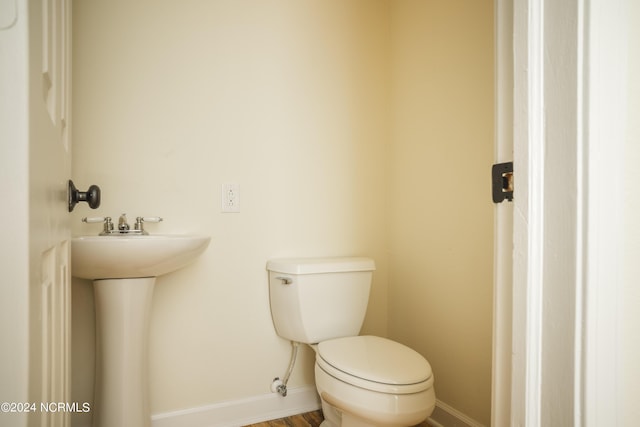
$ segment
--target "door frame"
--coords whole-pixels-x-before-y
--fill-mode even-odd
[[[496,25],[497,77],[508,75],[509,63],[513,64],[513,92],[509,94],[509,87],[497,85],[497,154],[509,143],[510,136],[500,129],[513,128],[515,187],[513,229],[513,257],[505,256],[502,217],[496,213],[496,271],[494,283],[494,348],[492,426],[540,426],[551,420],[560,420],[579,426],[615,425],[615,408],[619,407],[616,381],[623,373],[617,362],[623,349],[614,332],[621,322],[618,309],[623,291],[623,258],[620,253],[625,240],[622,220],[624,170],[620,165],[625,153],[625,130],[627,126],[627,87],[626,65],[629,46],[627,0],[576,0],[572,2],[548,2],[532,0],[496,0]],[[555,81],[558,69],[569,70],[563,87]],[[568,197],[573,198],[569,208],[558,215],[557,208]],[[557,123],[549,112],[567,115],[568,121]],[[567,373],[559,386],[555,383],[559,370]],[[569,351],[569,355],[556,354],[558,344]],[[514,57],[511,62],[508,46],[512,40]],[[566,236],[556,236],[559,229],[567,229]],[[569,245],[553,244],[564,237]],[[514,275],[505,274],[512,266]]]

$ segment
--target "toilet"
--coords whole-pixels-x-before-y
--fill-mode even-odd
[[[372,259],[361,257],[338,257],[334,258],[301,258],[275,259],[268,261],[271,313],[277,334],[285,339],[310,345],[316,353],[315,368],[316,387],[321,399],[324,418],[323,427],[360,427],[371,426],[408,427],[421,423],[431,414],[435,406],[434,378],[428,361],[417,352],[399,343],[378,336],[358,336],[365,316],[375,263]]]

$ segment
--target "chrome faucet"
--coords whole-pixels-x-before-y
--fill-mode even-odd
[[[130,227],[127,221],[126,213],[124,213],[119,217],[118,224],[118,230],[125,233],[129,231]]]
[[[160,217],[137,217],[133,229],[129,226],[125,212],[119,217],[117,230],[114,230],[114,223],[110,217],[99,217],[83,218],[81,222],[90,223],[95,223],[100,222],[104,223],[104,229],[99,235],[103,236],[107,235],[112,236],[116,236],[125,234],[128,235],[148,235],[149,233],[144,230],[144,222],[160,222],[164,219]]]

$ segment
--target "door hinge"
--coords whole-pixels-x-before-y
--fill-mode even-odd
[[[514,186],[513,167],[513,162],[508,162],[504,163],[500,163],[492,165],[492,194],[494,203],[502,203],[504,200],[513,201]]]

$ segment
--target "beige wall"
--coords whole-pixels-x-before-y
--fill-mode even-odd
[[[434,366],[438,398],[488,425],[490,391],[492,223],[488,173],[492,155],[492,2],[352,0],[348,1],[244,0],[196,1],[119,0],[97,2],[74,1],[73,133],[74,141],[74,181],[82,188],[96,182],[103,189],[103,205],[90,215],[162,215],[166,221],[148,226],[151,232],[194,232],[212,235],[211,247],[194,266],[158,279],[153,305],[150,348],[152,413],[158,413],[268,393],[272,377],[284,374],[289,358],[289,345],[274,334],[269,311],[266,260],[277,256],[370,255],[378,265],[363,332],[391,336],[420,350]],[[93,303],[89,282],[74,281],[74,401],[92,401]],[[229,181],[241,184],[241,214],[220,214],[220,185]],[[289,385],[312,384],[312,354],[305,350]],[[79,223],[86,209],[75,214],[74,234],[98,233],[99,226]]]
[[[390,219],[389,336],[415,348],[428,358],[434,370],[437,398],[486,425],[490,425],[493,231],[493,210],[490,193],[490,171],[493,155],[493,14],[491,1],[446,2],[394,1],[392,11],[392,153]]]
[[[74,181],[83,188],[94,182],[102,187],[103,206],[88,215],[161,215],[165,222],[147,227],[152,232],[197,232],[213,236],[210,248],[194,266],[159,279],[154,296],[150,344],[151,405],[153,414],[267,393],[273,377],[283,375],[289,361],[290,345],[275,335],[269,311],[266,260],[275,256],[369,255],[378,263],[365,331],[386,335],[387,244],[386,209],[388,141],[388,43],[387,4],[383,1],[196,1],[123,0],[74,3]],[[74,318],[76,338],[74,359],[81,373],[73,380],[81,401],[90,400],[91,387],[86,378],[92,375],[92,298],[88,281],[74,283]],[[241,214],[220,213],[221,183],[240,183]],[[289,386],[312,383],[312,357],[305,350]],[[79,209],[74,222],[74,234],[99,232],[99,226],[79,223],[88,210]]]

